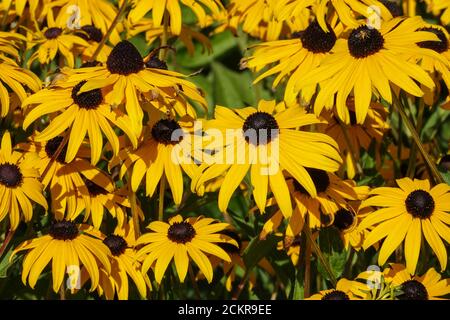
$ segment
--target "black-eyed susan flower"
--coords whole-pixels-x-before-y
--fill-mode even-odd
[[[10,133],[6,130],[3,134],[1,143],[0,156],[0,221],[3,221],[8,214],[9,216],[10,229],[15,230],[18,226],[21,219],[27,222],[31,220],[33,215],[33,206],[31,200],[45,208],[47,211],[47,202],[42,193],[43,187],[39,180],[39,171],[36,166],[37,158],[36,154],[32,153],[22,153],[13,150]]]
[[[86,200],[90,203],[86,205],[85,214],[85,221],[90,217],[95,228],[99,229],[103,220],[105,209],[113,217],[117,219],[117,225],[122,226],[125,221],[126,215],[126,208],[131,206],[127,197],[127,193],[125,189],[113,190],[112,192],[107,190],[100,185],[103,181],[95,177],[95,181],[85,180],[85,184],[90,196]],[[74,216],[67,216],[68,219],[75,219],[77,211]],[[108,181],[107,187],[110,187],[113,183]],[[105,173],[103,177],[107,177]]]
[[[124,39],[116,45],[109,55],[106,64],[94,67],[70,70],[68,80],[76,82],[88,80],[81,88],[79,94],[93,90],[102,89],[106,92],[105,101],[109,104],[117,106],[124,103],[126,112],[131,120],[131,127],[137,136],[141,134],[144,115],[139,99],[142,93],[148,95],[147,100],[153,100],[160,96],[164,99],[169,100],[185,100],[184,97],[189,98],[206,106],[206,101],[194,84],[186,80],[182,74],[146,63],[134,45]]]
[[[366,285],[359,282],[350,280],[343,278],[338,281],[335,289],[331,289],[323,290],[317,293],[306,299],[307,300],[360,300],[364,299],[365,295],[364,291],[367,287]]]
[[[389,267],[384,270],[384,278],[389,282],[397,289],[397,299],[402,300],[444,300],[443,296],[450,294],[450,279],[442,279],[442,276],[434,268],[430,268],[423,276],[411,275],[408,271],[406,267],[400,264],[390,264]]]
[[[422,31],[426,31],[434,34],[438,37],[438,41],[424,41],[418,43],[419,47],[430,49],[441,55],[444,61],[439,60],[428,56],[418,56],[413,58],[420,60],[419,63],[423,69],[427,71],[432,77],[436,84],[436,90],[424,89],[425,93],[424,100],[427,105],[432,105],[440,94],[441,91],[439,86],[439,82],[442,78],[448,89],[450,86],[450,64],[447,62],[450,61],[449,35],[445,28],[437,25],[432,25],[430,24],[418,29]]]
[[[427,3],[428,10],[432,12],[435,16],[440,16],[440,20],[444,25],[448,25],[450,22],[450,1],[446,0],[428,0],[424,1]],[[414,1],[408,0],[409,3],[413,3],[417,1]],[[411,11],[411,14],[416,13],[415,9],[414,11]]]
[[[100,29],[92,25],[85,25],[78,29],[74,34],[88,42],[89,46],[80,48],[81,52],[81,57],[84,62],[91,61],[93,56],[97,49],[103,38],[103,34]],[[100,62],[105,63],[112,49],[112,48],[107,45],[103,45],[100,50],[96,57],[96,61]]]
[[[317,192],[312,179],[304,167],[309,167],[334,172],[340,166],[341,160],[335,141],[328,136],[319,133],[296,130],[294,128],[303,127],[321,122],[313,114],[305,114],[299,106],[286,108],[284,101],[278,104],[274,101],[261,100],[257,108],[253,107],[232,110],[224,107],[215,107],[215,119],[210,121],[206,125],[206,136],[210,135],[215,141],[205,149],[213,147],[216,151],[213,157],[200,166],[200,172],[192,183],[193,189],[198,188],[208,181],[225,174],[218,198],[219,209],[225,212],[232,195],[248,172],[250,173],[253,196],[258,207],[261,212],[265,211],[267,195],[270,188],[284,216],[289,218],[292,213],[292,206],[289,194],[289,190],[284,177],[283,170],[287,172],[299,182],[311,196],[316,196]],[[214,136],[220,133],[220,140]]]
[[[362,25],[350,31],[347,39],[338,39],[330,55],[324,58],[319,67],[303,74],[296,89],[300,90],[306,87],[326,81],[326,85],[320,89],[314,104],[315,113],[320,114],[323,108],[336,97],[335,103],[337,114],[345,123],[350,123],[349,111],[346,102],[352,90],[355,101],[356,122],[362,124],[366,117],[373,94],[385,99],[388,103],[392,103],[391,83],[395,85],[412,95],[422,97],[424,93],[414,80],[429,88],[434,88],[434,83],[426,71],[416,64],[407,60],[407,54],[426,55],[443,60],[435,51],[419,47],[417,43],[424,41],[438,41],[437,36],[433,33],[415,30],[425,25],[421,17],[405,18],[398,17],[382,23],[380,30],[368,25]]]
[[[128,171],[132,177],[130,179],[132,191],[136,193],[145,175],[145,180],[146,194],[151,197],[154,194],[156,187],[163,176],[166,178],[172,193],[175,204],[180,204],[183,193],[183,171],[191,178],[196,174],[197,170],[196,159],[201,159],[197,153],[201,150],[194,150],[195,145],[194,126],[194,120],[188,117],[178,120],[165,118],[160,119],[154,118],[150,122],[148,129],[141,140],[142,142],[136,150],[129,148],[124,148],[110,163],[110,167],[113,167],[122,161],[121,172],[121,177]],[[201,145],[196,148],[200,149]]]
[[[163,25],[163,20],[165,13],[170,17],[169,24],[172,33],[177,35],[181,34],[183,18],[180,3],[190,8],[195,14],[198,20],[198,24],[202,27],[206,27],[207,23],[207,14],[218,14],[225,9],[224,8],[220,0],[193,0],[189,1],[183,0],[162,0],[160,1],[134,0],[134,5],[129,14],[128,17],[131,23],[135,23],[144,17],[147,13],[151,11],[154,25],[156,27]]]
[[[48,10],[57,10],[57,14],[54,20],[55,26],[62,28],[68,27],[68,23],[73,23],[72,29],[77,29],[78,26],[93,25],[100,30],[105,35],[112,24],[118,13],[118,11],[114,4],[107,0],[62,0],[60,1],[49,1]],[[120,41],[121,24],[118,24],[112,31],[109,39],[114,44]],[[47,18],[51,17],[49,14]]]
[[[38,60],[41,65],[47,65],[51,63],[58,54],[63,57],[70,68],[74,68],[75,58],[72,51],[78,46],[86,47],[90,46],[85,40],[72,34],[71,31],[64,28],[57,27],[52,24],[42,30],[29,34],[28,50],[37,47],[36,50],[27,62],[29,68],[34,61]]]
[[[370,193],[370,197],[362,203],[361,207],[372,206],[380,207],[368,216],[360,223],[360,228],[374,227],[367,236],[364,243],[365,250],[385,237],[379,252],[378,263],[383,265],[396,248],[404,242],[404,252],[407,268],[411,275],[415,273],[422,245],[422,234],[438,258],[442,271],[447,267],[447,253],[442,238],[450,243],[450,231],[449,227],[450,221],[450,187],[446,184],[440,184],[431,188],[429,180],[423,180],[405,178],[395,180],[399,188],[387,187],[374,188]]]
[[[307,72],[318,67],[325,56],[328,55],[336,43],[337,37],[342,31],[342,26],[338,25],[333,28],[330,26],[328,32],[324,31],[319,25],[317,21],[313,21],[305,28],[300,31],[293,34],[290,40],[281,40],[265,42],[255,45],[253,54],[241,63],[241,67],[248,67],[256,72],[260,71],[267,66],[271,66],[268,70],[264,72],[255,79],[254,84],[269,76],[276,75],[273,83],[273,87],[277,87],[282,81],[287,81],[284,98],[287,104],[291,105],[295,103],[299,94],[303,104],[308,104],[316,91],[316,84],[303,88],[300,94],[296,89],[302,75]]]
[[[335,12],[339,18],[339,19],[344,25],[355,28],[361,24],[357,18],[361,16],[365,17],[371,20],[383,19],[388,20],[392,18],[392,14],[381,1],[375,0],[325,0],[321,1],[317,1],[318,5],[316,11],[317,18],[321,27],[325,30],[327,30],[326,19],[329,12]],[[330,4],[333,10],[330,10]]]
[[[78,153],[76,158],[70,162],[65,162],[65,155],[67,151],[67,144],[62,150],[58,157],[54,158],[55,154],[64,138],[60,135],[45,142],[36,142],[32,136],[29,142],[21,144],[17,147],[22,150],[36,153],[38,158],[36,164],[43,184],[45,188],[49,187],[52,211],[57,219],[62,219],[65,217],[76,217],[82,213],[85,209],[90,213],[90,206],[92,199],[90,192],[84,181],[93,181],[111,195],[114,191],[114,187],[109,177],[99,169],[92,165],[86,158],[90,152],[82,150]],[[110,213],[114,215],[114,209],[109,206],[112,210]],[[121,218],[120,211],[116,218]],[[96,216],[97,220],[104,216]],[[95,206],[95,212],[99,208]]]
[[[119,150],[119,140],[112,126],[120,128],[127,136],[133,145],[137,146],[137,138],[129,124],[129,118],[117,108],[113,108],[105,102],[102,90],[95,89],[81,93],[80,88],[86,83],[83,81],[78,83],[58,82],[57,86],[48,89],[44,89],[26,99],[23,103],[24,107],[34,105],[24,120],[23,126],[26,130],[34,121],[43,116],[49,114],[55,116],[50,123],[42,132],[38,133],[34,139],[39,142],[48,141],[63,133],[66,129],[70,129],[70,136],[67,150],[65,154],[65,161],[70,162],[74,159],[86,135],[89,137],[89,142],[91,150],[91,163],[95,164],[99,161],[102,154],[103,146],[103,134],[112,146],[113,154],[117,154]]]
[[[59,221],[53,221],[50,226],[47,234],[31,240],[26,241],[19,245],[14,251],[10,259],[19,252],[23,251],[27,251],[23,262],[22,277],[22,281],[26,286],[27,282],[31,288],[34,288],[39,277],[46,266],[52,261],[52,286],[54,291],[58,292],[64,279],[66,271],[66,267],[78,267],[78,278],[81,265],[85,267],[89,275],[91,282],[91,286],[90,291],[95,290],[99,282],[99,270],[100,266],[106,269],[109,274],[111,271],[111,266],[108,258],[109,252],[108,247],[99,240],[87,234],[89,227],[85,225],[80,226],[69,220],[61,220]]]
[[[41,82],[35,74],[29,70],[21,68],[17,63],[19,56],[18,47],[21,42],[26,41],[26,38],[19,34],[4,32],[0,32],[0,117],[5,117],[9,112],[12,101],[7,88],[11,89],[19,98],[22,102],[27,96],[26,88],[28,87],[33,92],[39,91],[41,87]]]
[[[120,300],[127,300],[129,295],[130,288],[129,277],[136,286],[141,297],[145,298],[147,293],[147,285],[151,290],[151,284],[148,276],[141,271],[141,264],[136,258],[137,252],[135,248],[136,236],[131,219],[129,222],[125,221],[121,226],[117,226],[112,234],[105,235],[100,232],[95,233],[109,249],[111,253],[109,257],[111,264],[111,272],[109,273],[103,267],[100,271],[100,278],[97,290],[100,297],[104,295],[107,300],[113,300],[116,296]],[[82,276],[87,278],[88,274],[83,271]]]
[[[375,142],[377,147],[379,148],[385,133],[391,128],[386,120],[388,114],[386,109],[382,104],[374,102],[371,103],[366,117],[363,124],[357,124],[353,98],[347,101],[347,106],[349,109],[350,122],[347,124],[342,123],[336,115],[331,111],[326,111],[321,113],[328,123],[324,125],[320,125],[320,130],[324,133],[332,137],[338,144],[343,157],[346,171],[348,178],[353,179],[357,172],[357,166],[360,159],[361,149],[368,151],[370,146]]]
[[[136,245],[144,245],[138,252],[138,258],[143,260],[142,269],[146,273],[155,262],[154,272],[157,283],[160,283],[168,266],[173,258],[180,282],[184,282],[188,269],[190,258],[194,261],[209,282],[211,282],[213,277],[213,270],[208,255],[214,255],[227,262],[231,262],[230,256],[217,244],[222,243],[228,243],[232,245],[237,245],[236,241],[226,235],[219,232],[229,227],[229,224],[217,222],[214,219],[201,217],[183,219],[180,214],[170,219],[168,223],[157,221],[152,222],[146,227],[152,231],[137,238]]]

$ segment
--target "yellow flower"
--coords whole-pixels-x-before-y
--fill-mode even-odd
[[[94,165],[99,161],[102,154],[103,146],[103,133],[111,144],[114,154],[117,154],[119,150],[119,141],[117,135],[111,126],[111,124],[123,130],[134,146],[137,146],[137,138],[129,126],[129,118],[125,115],[117,108],[113,108],[105,102],[102,90],[95,89],[81,93],[81,88],[86,82],[73,83],[60,81],[55,86],[48,89],[44,89],[26,99],[23,103],[24,107],[30,105],[35,105],[27,115],[23,123],[24,130],[26,129],[35,121],[39,118],[47,114],[56,115],[46,128],[35,136],[35,142],[49,141],[62,133],[66,130],[70,128],[68,146],[65,156],[65,161],[70,162],[74,159],[82,143],[85,136],[88,135],[91,149],[91,163]]]
[[[25,241],[16,248],[10,258],[10,262],[15,254],[21,251],[28,251],[23,261],[22,281],[26,286],[27,282],[33,290],[36,283],[44,268],[52,261],[52,270],[53,288],[54,292],[58,292],[64,279],[66,267],[78,267],[73,277],[77,280],[76,278],[80,276],[81,265],[86,268],[91,280],[91,286],[90,291],[95,290],[99,283],[99,269],[101,264],[110,274],[111,267],[108,257],[109,251],[108,247],[99,240],[88,235],[83,232],[90,229],[86,226],[78,226],[73,221],[65,220],[51,222],[48,234],[31,240]]]
[[[164,15],[167,14],[170,19],[169,25],[172,33],[176,35],[180,35],[182,28],[183,17],[180,5],[181,3],[191,9],[197,17],[199,25],[202,27],[206,27],[207,19],[206,19],[208,11],[214,14],[218,14],[224,9],[223,6],[219,0],[134,0],[134,6],[127,17],[131,23],[136,23],[146,15],[150,10],[152,13],[152,17],[155,28],[162,25]]]
[[[138,137],[141,134],[144,115],[139,99],[142,94],[147,94],[147,100],[154,100],[159,96],[168,101],[173,101],[184,102],[185,106],[188,98],[198,102],[205,107],[206,101],[194,84],[184,79],[184,75],[173,71],[169,71],[164,65],[155,65],[148,61],[144,61],[140,54],[134,45],[124,39],[116,45],[108,57],[106,64],[94,67],[71,70],[66,70],[68,77],[67,81],[75,82],[84,81],[88,81],[80,89],[79,94],[98,89],[103,89],[106,93],[105,98],[105,102],[111,105],[117,106],[124,103],[126,112],[131,120],[131,128]]]
[[[404,178],[396,180],[399,188],[383,187],[373,189],[370,193],[371,197],[364,201],[361,207],[376,206],[380,208],[367,216],[360,224],[361,229],[375,226],[366,237],[364,244],[364,250],[386,237],[381,246],[378,258],[378,264],[383,265],[395,249],[404,241],[404,250],[407,268],[410,273],[414,275],[419,257],[423,235],[437,257],[443,271],[447,265],[447,252],[441,238],[450,243],[450,213],[450,187],[446,184],[439,184],[431,189],[429,180],[423,180]]]
[[[205,162],[199,168],[199,173],[192,182],[193,189],[201,189],[204,184],[210,180],[226,174],[219,192],[218,204],[221,211],[225,212],[232,194],[250,170],[251,183],[256,204],[261,212],[265,211],[267,195],[270,188],[283,214],[287,219],[292,213],[292,206],[287,185],[283,173],[284,169],[299,182],[311,196],[316,196],[317,192],[313,182],[305,167],[315,168],[330,171],[335,171],[339,168],[341,161],[335,141],[323,134],[298,130],[294,128],[303,127],[321,122],[318,118],[311,114],[305,114],[298,106],[285,109],[285,104],[261,100],[257,108],[249,107],[238,109],[230,109],[223,107],[215,107],[215,119],[206,123],[207,135],[209,130],[219,130],[224,141],[213,141],[212,145],[216,151],[210,163]],[[227,141],[231,137],[233,141]]]
[[[142,269],[146,273],[155,261],[155,280],[160,283],[170,261],[174,259],[176,268],[180,281],[183,282],[186,276],[190,258],[194,261],[210,283],[213,277],[213,270],[207,254],[214,255],[227,262],[231,262],[230,257],[217,243],[228,243],[232,245],[237,245],[236,241],[229,237],[219,232],[229,227],[228,223],[218,223],[214,219],[201,217],[193,218],[188,218],[183,221],[182,216],[178,215],[169,220],[169,223],[158,221],[151,222],[147,228],[153,231],[143,235],[137,240],[136,245],[146,244],[143,248],[138,251],[138,258],[144,260]]]
[[[36,163],[38,160],[36,154],[13,151],[10,133],[6,130],[3,134],[1,143],[0,156],[0,221],[3,221],[9,213],[10,229],[15,230],[18,226],[22,215],[25,222],[31,221],[33,213],[33,207],[30,200],[37,203],[46,209],[48,209],[46,200],[42,193],[44,188],[38,179],[40,175]]]
[[[319,67],[304,73],[299,81],[298,90],[316,84],[325,83],[317,95],[314,106],[315,113],[319,115],[324,107],[336,96],[336,105],[337,115],[346,123],[350,122],[349,110],[346,104],[348,97],[353,90],[355,105],[356,121],[361,124],[365,121],[373,93],[384,99],[392,105],[392,94],[390,85],[394,84],[408,93],[421,98],[424,93],[414,81],[415,80],[429,88],[434,88],[434,83],[428,74],[419,66],[407,60],[407,54],[428,55],[437,59],[444,60],[433,50],[418,47],[417,43],[423,41],[438,41],[437,36],[429,32],[415,31],[425,24],[419,16],[414,18],[396,18],[382,23],[380,30],[364,25],[352,30],[349,34],[347,39],[338,39],[332,53],[323,59]]]
[[[362,300],[365,296],[364,290],[366,289],[366,285],[358,282],[345,279],[340,279],[337,284],[335,289],[323,290],[315,294],[310,297],[304,300]]]

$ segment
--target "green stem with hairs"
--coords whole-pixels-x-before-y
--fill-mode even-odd
[[[304,227],[304,231],[306,235],[307,239],[307,240],[311,245],[319,260],[322,265],[327,273],[333,286],[336,287],[337,283],[337,280],[329,263],[323,254],[320,248],[316,242],[313,238],[309,225],[309,224],[305,223]]]
[[[159,52],[159,59],[163,61],[166,59],[167,52],[167,48],[169,29],[169,21],[170,17],[167,10],[165,10],[163,18],[163,33],[161,39],[161,48],[162,48]]]
[[[160,181],[159,192],[158,214],[158,221],[163,221],[164,209],[164,196],[166,180],[165,174],[163,174]]]
[[[430,169],[436,183],[444,183],[444,180],[439,172],[435,163],[427,153],[414,126],[408,117],[406,113],[403,105],[399,98],[393,93],[393,105],[399,114],[406,126],[410,132],[411,136],[419,151],[427,165]]]

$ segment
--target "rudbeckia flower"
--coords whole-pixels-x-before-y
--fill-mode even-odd
[[[327,85],[321,88],[315,101],[314,108],[316,114],[320,114],[323,108],[336,96],[336,108],[338,116],[346,123],[350,123],[350,117],[346,102],[349,95],[353,91],[355,102],[356,121],[361,124],[364,122],[374,93],[392,105],[392,94],[390,85],[394,84],[408,93],[415,96],[421,97],[425,94],[414,81],[415,80],[429,88],[434,88],[434,83],[426,71],[419,66],[407,60],[408,54],[426,55],[443,60],[435,51],[419,47],[417,43],[424,41],[438,41],[437,37],[434,33],[416,30],[425,24],[419,16],[414,18],[396,18],[383,22],[379,30],[367,25],[362,25],[350,32],[347,39],[338,39],[330,55],[324,58],[319,67],[303,74],[295,90],[301,90],[309,86],[327,81]]]
[[[320,131],[332,137],[338,143],[340,152],[343,156],[347,177],[351,179],[355,177],[357,170],[357,166],[360,159],[361,149],[368,151],[370,146],[375,142],[377,148],[379,148],[385,134],[390,128],[386,120],[388,114],[386,109],[382,104],[374,102],[371,103],[366,117],[363,124],[357,124],[354,103],[354,99],[348,99],[347,104],[349,111],[350,120],[349,124],[342,124],[333,111],[326,111],[321,114],[328,123],[325,125],[320,125]],[[378,152],[376,155],[379,156]]]
[[[1,143],[0,156],[0,221],[3,221],[7,215],[9,215],[10,229],[14,230],[17,228],[22,217],[25,222],[31,221],[33,214],[33,208],[31,200],[42,206],[47,210],[48,209],[46,200],[42,193],[43,187],[39,180],[39,172],[36,166],[37,156],[33,153],[24,153],[13,151],[10,133],[6,130],[3,134]]]
[[[48,141],[63,133],[66,129],[70,129],[70,136],[67,151],[65,154],[65,161],[70,162],[74,159],[82,143],[85,136],[88,135],[91,149],[91,163],[95,165],[99,161],[102,154],[103,146],[103,133],[111,144],[114,154],[118,154],[119,141],[117,135],[113,129],[111,124],[121,129],[127,136],[135,147],[137,144],[137,137],[131,129],[129,125],[129,118],[125,115],[117,108],[113,108],[104,101],[103,92],[99,89],[94,89],[90,91],[80,92],[81,87],[87,82],[83,81],[78,83],[60,82],[55,86],[49,89],[44,89],[31,96],[23,102],[23,106],[35,105],[27,115],[23,124],[24,129],[28,128],[36,119],[48,114],[56,115],[45,129],[36,135],[35,140],[39,142]]]
[[[66,27],[69,22],[82,26],[89,25],[93,25],[100,30],[105,35],[112,24],[118,13],[118,11],[114,4],[107,0],[60,0],[58,1],[48,1],[50,2],[48,6],[49,10],[56,9],[57,11],[57,15],[54,22],[55,26],[62,28]],[[115,44],[120,41],[121,24],[119,24],[113,29],[109,39],[110,41]],[[46,18],[53,17],[49,13]],[[78,7],[79,13],[75,11]]]
[[[370,193],[371,197],[364,201],[360,207],[374,206],[381,207],[367,216],[360,224],[361,229],[375,226],[367,236],[364,243],[364,250],[386,237],[382,244],[378,258],[379,265],[383,265],[396,248],[404,241],[404,250],[407,268],[410,273],[414,275],[419,257],[423,235],[438,259],[442,270],[447,267],[447,252],[441,238],[450,243],[450,195],[450,187],[446,184],[439,184],[431,189],[429,180],[423,180],[404,178],[395,181],[400,188],[386,187],[374,188]]]
[[[357,19],[358,16],[362,16],[370,19],[375,15],[375,19],[381,18],[389,21],[392,17],[391,12],[385,7],[382,1],[374,0],[322,0],[318,2],[316,15],[319,23],[324,30],[328,30],[328,28],[325,21],[328,13],[330,4],[331,4],[339,19],[343,24],[350,27],[356,28],[361,24]],[[374,6],[379,12],[373,10]]]
[[[70,30],[64,29],[51,24],[41,31],[39,29],[36,33],[29,34],[29,41],[27,49],[31,49],[37,46],[36,50],[30,58],[27,63],[29,69],[34,61],[38,60],[41,65],[50,64],[55,58],[58,53],[65,58],[67,64],[70,68],[74,67],[75,58],[72,51],[78,46],[84,47],[88,47],[89,45],[85,40],[72,34]]]
[[[193,150],[195,138],[194,133],[194,120],[187,117],[179,121],[172,119],[165,118],[161,119],[153,118],[149,125],[149,132],[146,132],[139,147],[135,150],[128,148],[124,148],[117,157],[113,158],[109,165],[111,168],[123,161],[120,174],[121,178],[129,170],[131,177],[130,179],[132,191],[136,193],[145,175],[146,194],[151,197],[154,193],[157,185],[164,175],[172,192],[173,198],[176,205],[181,203],[183,192],[183,177],[182,173],[185,172],[191,178],[195,175],[197,170],[196,159],[201,159],[200,150]]]
[[[440,297],[450,294],[450,279],[442,279],[442,276],[434,268],[430,268],[424,275],[420,276],[410,274],[405,266],[398,264],[392,264],[384,270],[384,276],[388,282],[389,282],[399,291],[399,295],[397,295],[397,299],[402,300],[448,300]]]
[[[425,0],[428,5],[428,9],[436,16],[440,16],[440,19],[443,25],[448,25],[450,22],[450,1],[448,0]],[[407,2],[417,2],[415,1],[407,0],[409,1]]]
[[[109,257],[111,265],[111,271],[109,274],[105,268],[100,268],[100,280],[97,289],[99,296],[104,295],[107,300],[113,300],[116,296],[120,300],[127,300],[129,295],[129,277],[133,281],[141,297],[145,298],[147,294],[147,286],[151,289],[151,284],[147,275],[141,272],[141,264],[137,259],[137,252],[135,248],[136,234],[131,219],[129,222],[125,222],[121,227],[117,226],[112,234],[105,235],[100,232],[95,232],[95,234],[109,249],[111,253]],[[88,279],[88,275],[83,268],[82,275],[82,281]]]
[[[195,85],[184,79],[182,74],[167,70],[162,66],[154,66],[151,61],[144,61],[140,54],[134,45],[124,39],[114,47],[109,56],[105,66],[101,66],[71,70],[67,80],[76,82],[87,80],[87,83],[80,88],[79,94],[98,89],[102,89],[106,92],[105,102],[112,105],[119,105],[125,102],[125,108],[127,113],[131,120],[131,127],[138,137],[141,133],[144,114],[139,99],[141,93],[149,95],[148,100],[153,100],[159,96],[166,100],[181,100],[185,101],[185,96],[206,106],[206,102]]]
[[[122,226],[125,221],[126,215],[126,208],[131,206],[127,197],[128,196],[125,189],[108,191],[113,185],[109,180],[106,186],[107,189],[101,186],[103,183],[103,179],[98,179],[96,175],[93,181],[89,180],[85,180],[85,184],[89,194],[87,200],[89,203],[86,207],[84,215],[85,215],[85,222],[90,216],[93,226],[99,230],[103,220],[105,209],[113,217],[117,219],[118,226]],[[72,216],[67,215],[67,218],[74,220],[78,211]],[[106,174],[103,174],[104,178],[108,178],[110,180]]]
[[[183,17],[180,4],[182,4],[188,7],[194,12],[197,17],[199,25],[202,27],[206,27],[207,18],[206,18],[208,13],[219,14],[224,8],[220,0],[134,0],[134,6],[129,13],[128,18],[131,23],[136,23],[146,15],[150,10],[152,13],[152,17],[155,28],[162,25],[164,15],[166,14],[170,17],[169,24],[172,33],[178,35],[181,33],[182,27],[182,21]]]
[[[8,90],[8,88],[14,92],[19,98],[21,102],[27,97],[26,88],[27,87],[34,92],[39,91],[41,87],[41,81],[34,73],[29,70],[21,68],[16,61],[19,60],[19,55],[18,48],[20,42],[26,41],[26,38],[21,35],[7,32],[0,32],[0,117],[5,117],[8,113],[10,109],[11,99]]]
[[[46,266],[52,260],[52,270],[53,288],[54,292],[58,292],[64,279],[67,267],[85,266],[91,281],[91,286],[90,291],[95,290],[99,283],[99,269],[101,265],[109,274],[111,271],[111,265],[108,258],[109,250],[107,246],[100,240],[88,235],[88,226],[79,226],[72,221],[68,220],[62,220],[52,222],[46,235],[30,240],[24,242],[16,248],[10,258],[10,262],[17,252],[28,251],[23,261],[22,281],[26,286],[27,282],[31,288],[34,288],[39,277]],[[74,277],[80,277],[79,273]]]
[[[81,52],[82,61],[87,62],[91,61],[93,56],[97,49],[103,38],[103,34],[101,30],[92,25],[84,25],[78,30],[73,34],[83,39],[88,42],[89,46],[80,48]],[[95,60],[102,63],[106,62],[107,58],[111,52],[112,48],[107,45],[103,45],[100,51]]]
[[[313,229],[318,229],[327,224],[332,224],[334,220],[334,214],[343,208],[348,208],[351,201],[361,200],[368,196],[367,195],[369,188],[364,186],[357,187],[353,180],[342,180],[335,174],[322,170],[309,168],[305,168],[308,174],[311,178],[315,187],[317,195],[312,197],[301,184],[295,180],[290,179],[288,182],[290,194],[294,201],[295,206],[292,215],[289,219],[289,223],[286,230],[286,235],[293,238],[302,231],[306,220],[309,220],[309,227]],[[281,224],[283,216],[281,211],[277,211],[264,225],[261,237],[265,237],[268,233],[272,233]]]
[[[310,297],[304,300],[360,300],[364,299],[365,295],[364,291],[367,287],[366,284],[358,283],[360,282],[344,279],[340,279],[337,284],[335,289],[323,290],[315,294]]]
[[[232,245],[237,245],[236,241],[229,237],[219,232],[229,227],[228,223],[220,223],[210,218],[199,217],[183,219],[179,214],[169,220],[169,223],[158,221],[151,222],[147,228],[153,231],[143,235],[136,241],[136,245],[144,245],[138,252],[138,259],[143,259],[143,264],[142,269],[146,273],[155,261],[155,268],[154,270],[156,282],[160,284],[168,265],[173,258],[180,282],[184,282],[188,270],[189,260],[192,259],[205,276],[209,283],[213,277],[213,269],[210,261],[207,255],[214,255],[227,262],[231,262],[230,256],[217,244],[222,243],[228,243]]]
[[[254,82],[254,84],[269,76],[277,75],[273,83],[273,87],[277,87],[283,80],[287,80],[284,99],[288,105],[294,104],[299,92],[294,90],[303,74],[318,67],[325,56],[328,55],[336,43],[337,37],[342,31],[342,26],[338,25],[333,28],[329,27],[329,31],[325,32],[316,21],[312,21],[307,27],[300,31],[293,34],[290,40],[281,40],[265,42],[254,46],[254,51],[251,57],[244,59],[240,66],[250,68],[257,72],[270,64],[271,68],[258,76]],[[301,90],[301,97],[302,103],[309,103],[316,90],[315,84]]]
[[[257,108],[249,107],[238,109],[230,109],[223,107],[215,107],[215,119],[207,122],[206,127],[206,135],[212,137],[214,150],[214,157],[200,166],[199,173],[192,182],[193,189],[199,189],[205,182],[226,174],[219,192],[218,204],[221,211],[225,212],[233,193],[249,171],[255,201],[260,211],[265,212],[267,194],[270,188],[283,214],[287,219],[292,213],[292,206],[288,188],[283,173],[283,169],[297,180],[311,196],[317,196],[317,191],[312,179],[304,167],[315,168],[332,172],[338,169],[342,160],[339,155],[335,141],[323,134],[298,130],[294,129],[322,122],[312,114],[305,114],[299,106],[286,108],[284,102],[278,104],[274,101],[267,101],[261,100]],[[222,141],[212,136],[217,130],[221,133]]]

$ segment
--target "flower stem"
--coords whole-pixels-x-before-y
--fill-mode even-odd
[[[403,105],[399,98],[393,93],[393,105],[397,110],[403,121],[410,132],[411,136],[423,158],[427,165],[430,169],[436,183],[444,183],[444,180],[439,172],[435,163],[427,153],[414,126],[411,122],[406,113]]]
[[[97,47],[92,57],[91,56],[91,61],[95,61],[103,46],[105,45],[113,31],[119,22],[127,6],[128,2],[128,0],[123,0],[123,2],[116,16],[104,37],[103,37],[101,41]]]
[[[407,176],[411,178],[415,176],[416,163],[417,159],[417,146],[414,144],[411,149],[410,159],[409,160],[407,172]],[[419,106],[419,108],[417,118],[417,124],[416,126],[418,134],[420,135],[422,129],[423,123],[423,117],[425,104],[423,99],[420,99]]]
[[[161,48],[162,48],[159,52],[159,59],[164,61],[166,58],[167,52],[167,48],[169,28],[169,20],[170,18],[167,10],[165,10],[163,18],[163,33],[161,39]]]
[[[139,220],[139,214],[137,208],[137,202],[136,193],[132,191],[131,185],[131,181],[129,184],[129,189],[130,195],[129,193],[130,198],[130,202],[132,217],[134,229],[136,236],[139,237],[141,232],[140,233]]]
[[[158,214],[158,219],[159,221],[163,221],[164,207],[164,196],[166,180],[165,174],[163,174],[160,181],[159,195]]]
[[[333,286],[336,287],[337,283],[337,280],[329,263],[326,259],[317,243],[316,242],[313,238],[309,225],[309,224],[305,223],[304,228],[305,233],[307,238],[307,242],[311,243],[312,248],[316,254],[320,262],[326,271]]]
[[[306,241],[305,260],[304,282],[304,298],[309,298],[311,290],[311,243],[308,241]],[[308,221],[304,224],[309,223]]]
[[[0,258],[3,257],[4,252],[5,252],[8,245],[13,237],[15,233],[15,230],[9,229],[5,237],[5,239],[1,247],[0,248]]]
[[[199,301],[201,298],[201,296],[199,288],[197,282],[195,281],[195,277],[191,264],[189,264],[188,270],[190,279],[195,292],[196,297]]]

